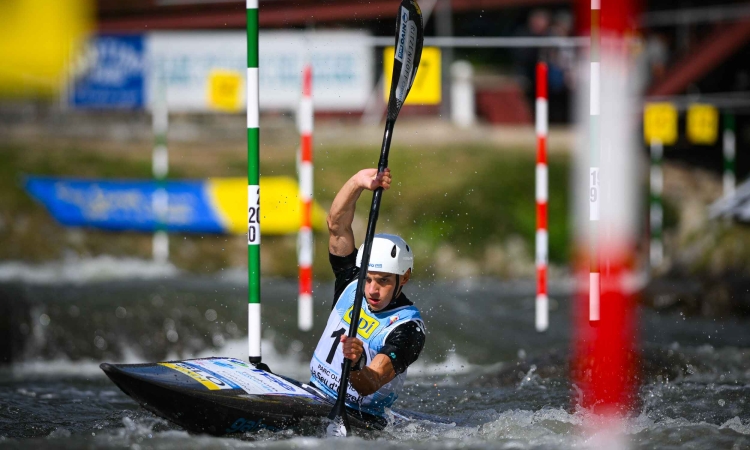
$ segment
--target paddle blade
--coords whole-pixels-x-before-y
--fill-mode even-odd
[[[415,0],[402,0],[399,10],[397,21],[393,70],[391,88],[388,105],[388,119],[395,121],[406,99],[411,88],[417,72],[421,58],[424,38],[423,22],[421,10]]]
[[[326,430],[326,437],[347,437],[347,428],[344,422],[343,417],[338,416],[329,423]]]

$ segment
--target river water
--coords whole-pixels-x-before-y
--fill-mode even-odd
[[[0,264],[0,336],[4,341],[3,356],[13,361],[0,368],[0,448],[218,448],[469,449],[478,448],[539,449],[591,447],[593,440],[581,434],[590,412],[575,405],[577,387],[566,377],[571,332],[570,283],[551,284],[550,331],[540,335],[533,328],[533,283],[475,280],[411,283],[406,292],[421,307],[429,330],[424,354],[412,368],[398,406],[450,418],[455,424],[411,423],[336,441],[316,435],[261,431],[227,439],[191,434],[147,412],[112,384],[97,367],[100,362],[141,362],[207,356],[246,357],[246,274],[229,271],[201,277],[141,261],[100,258],[34,267],[9,264]],[[750,448],[750,320],[697,318],[642,310],[639,316],[643,372],[637,405],[625,424],[624,432],[632,448]],[[306,381],[307,363],[318,337],[296,328],[296,285],[294,281],[266,279],[263,284],[263,358],[275,372]],[[320,333],[328,313],[332,284],[316,285],[316,330]]]

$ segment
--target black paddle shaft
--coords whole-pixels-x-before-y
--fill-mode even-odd
[[[357,333],[364,294],[365,280],[368,272],[369,262],[383,191],[383,187],[378,187],[373,194],[360,268],[349,330],[347,336],[352,339]],[[329,416],[331,420],[341,415],[348,431],[349,426],[345,408],[345,400],[347,393],[352,360],[345,358],[340,381],[337,401]],[[378,168],[379,175],[387,168],[393,129],[395,121],[387,120]]]
[[[364,290],[366,275],[376,228],[383,191],[383,187],[379,187],[374,191],[373,195],[366,233],[357,286],[348,337],[355,337],[357,333],[361,309],[364,296]],[[394,121],[387,121],[378,168],[378,174],[383,173],[388,164],[388,156],[390,148],[393,129],[394,125]]]

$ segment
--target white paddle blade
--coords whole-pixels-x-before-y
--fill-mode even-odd
[[[327,437],[347,437],[347,431],[343,420],[340,416],[330,422],[327,427],[326,432]]]

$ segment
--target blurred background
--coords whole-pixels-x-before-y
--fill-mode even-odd
[[[98,361],[146,361],[218,354],[245,357],[247,264],[245,204],[247,200],[246,3],[226,0],[7,0],[0,3],[0,271],[0,362],[9,371],[3,385],[18,410],[50,422],[26,393],[42,387],[17,382],[18,377],[83,370],[101,392],[114,392],[95,368]],[[378,231],[401,234],[415,249],[414,297],[421,302],[433,331],[419,374],[434,381],[459,376],[453,395],[458,402],[489,381],[459,379],[471,372],[494,373],[492,386],[508,388],[476,408],[459,411],[477,426],[496,422],[501,411],[529,407],[540,420],[559,420],[540,412],[546,407],[567,410],[562,432],[541,424],[542,433],[518,438],[532,446],[566,443],[577,418],[567,405],[570,386],[549,385],[534,372],[545,363],[552,378],[565,372],[569,344],[574,246],[574,153],[581,144],[576,116],[588,99],[577,94],[589,88],[580,66],[587,61],[589,5],[565,0],[420,0],[425,23],[425,51],[414,88],[396,126],[390,160],[394,184],[384,197]],[[714,384],[723,376],[747,387],[750,301],[750,185],[744,184],[750,166],[750,14],[747,1],[642,1],[628,31],[628,57],[635,71],[636,173],[631,181],[638,198],[634,288],[644,312],[641,331],[648,365],[644,379],[642,444],[674,442],[656,430],[669,420],[714,424],[716,441],[750,445],[748,414],[741,389],[697,405],[675,397],[658,404],[654,381],[699,374]],[[396,0],[260,0],[260,152],[264,349],[269,359],[300,379],[329,310],[333,276],[328,263],[325,215],[338,189],[356,170],[377,165],[390,72]],[[313,130],[314,329],[301,332],[296,325],[298,263],[300,108],[303,68],[312,67]],[[535,255],[536,63],[548,66],[549,269],[550,329],[546,336],[534,333]],[[90,430],[80,417],[68,425],[10,426],[12,415],[1,415],[0,437],[76,436]],[[116,406],[105,400],[90,413],[108,412],[102,428],[114,432],[138,408],[118,391]],[[358,244],[364,234],[370,197],[364,194],[353,225]],[[699,397],[705,388],[692,378],[683,395]],[[482,330],[499,330],[505,339],[488,343]],[[503,403],[520,386],[526,403]],[[543,360],[512,372],[532,355]],[[659,173],[659,190],[654,191],[654,166]],[[414,387],[417,400],[429,396]],[[506,437],[508,428],[489,432]]]
[[[15,61],[3,75],[2,128],[3,211],[0,259],[36,263],[74,257],[150,257],[152,240],[145,226],[121,223],[116,233],[86,226],[64,227],[30,194],[25,176],[151,179],[155,135],[152,114],[166,103],[169,180],[246,177],[244,116],[245,10],[239,1],[71,1],[51,7],[19,0],[2,7],[35,12],[14,11],[20,24],[4,30],[3,54]],[[401,114],[392,165],[400,187],[385,205],[385,228],[415,239],[426,277],[533,276],[533,172],[525,169],[534,162],[534,74],[537,60],[549,63],[550,257],[554,266],[564,269],[569,258],[568,167],[573,140],[577,56],[584,40],[574,37],[581,25],[571,2],[423,2],[428,50],[411,103]],[[653,1],[645,5],[639,17],[634,53],[646,101],[671,101],[678,113],[676,140],[664,149],[665,258],[661,271],[699,269],[687,263],[705,261],[703,273],[745,270],[741,249],[701,245],[694,238],[711,227],[705,207],[721,196],[724,167],[722,132],[728,115],[734,116],[735,142],[734,177],[741,183],[750,168],[741,150],[749,145],[745,112],[748,87],[746,2],[701,8],[696,5]],[[279,0],[261,4],[260,85],[262,175],[297,178],[295,161],[300,139],[295,122],[301,95],[301,68],[308,62],[313,65],[315,200],[325,211],[339,186],[358,168],[375,164],[384,111],[383,53],[392,40],[389,1],[345,4]],[[177,268],[203,273],[246,265],[242,237],[215,233],[175,233],[168,261]],[[296,229],[291,225],[286,236],[276,232],[264,241],[263,274],[296,277]],[[714,105],[720,116],[712,140],[696,144],[687,134],[687,110],[695,103]],[[324,239],[317,239],[315,275],[329,279]],[[688,247],[702,254],[698,259],[684,255]],[[223,80],[226,98],[215,97]],[[711,257],[708,250],[729,253]],[[33,44],[34,52],[18,50]],[[74,225],[92,225],[82,218]]]

